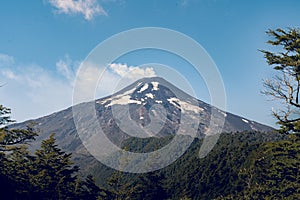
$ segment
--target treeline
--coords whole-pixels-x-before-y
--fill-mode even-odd
[[[300,199],[300,134],[283,135],[276,133],[243,132],[239,133],[227,133],[222,134],[218,142],[212,151],[204,158],[199,160],[198,153],[203,140],[196,139],[185,154],[169,166],[160,170],[146,174],[132,174],[117,172],[112,173],[113,180],[119,183],[114,185],[114,190],[119,192],[120,199],[225,199]],[[139,143],[135,137],[131,151],[142,151],[150,147],[160,146],[161,141],[147,139]],[[127,141],[125,148],[130,149],[130,145],[131,141]],[[170,140],[170,138],[164,138],[163,140]],[[141,196],[147,194],[149,197]],[[111,188],[110,185],[105,188]],[[110,182],[111,178],[107,180]]]

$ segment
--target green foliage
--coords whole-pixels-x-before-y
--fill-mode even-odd
[[[40,149],[36,150],[35,155],[31,155],[26,145],[20,146],[11,153],[6,155],[3,164],[5,168],[2,172],[7,179],[5,183],[10,184],[11,193],[6,193],[7,191],[3,192],[12,199],[63,199],[61,200],[70,199],[100,199],[101,196],[106,196],[106,191],[99,188],[95,183],[93,176],[88,176],[85,180],[81,180],[78,174],[79,168],[73,165],[70,154],[63,152],[59,147],[58,149],[53,133],[50,138],[43,141]]]
[[[285,70],[289,68],[291,68],[293,72],[294,70],[295,75],[299,75],[300,73],[300,65],[299,67],[300,61],[300,30],[298,29],[289,28],[287,31],[283,30],[284,29],[268,30],[267,33],[268,35],[274,38],[274,40],[269,40],[268,43],[274,46],[278,46],[282,48],[284,52],[282,53],[274,53],[267,51],[263,51],[267,60],[268,64],[273,66],[275,70]],[[298,76],[295,77],[298,78]]]
[[[7,155],[7,159],[4,163],[5,167],[5,170],[3,171],[13,184],[13,185],[14,191],[15,189],[14,195],[19,198],[29,196],[29,192],[27,191],[33,190],[31,186],[30,181],[34,159],[30,154],[27,148],[27,146],[23,145],[13,151],[12,153]]]
[[[0,153],[6,151],[10,151],[17,147],[20,144],[25,143],[29,141],[34,140],[35,136],[37,136],[37,133],[33,128],[32,124],[28,125],[26,129],[8,129],[7,126],[10,123],[15,121],[10,118],[10,116],[11,110],[1,105],[0,106]]]
[[[268,64],[273,67],[278,74],[271,80],[265,80],[264,83],[265,90],[263,93],[282,102],[283,104],[282,108],[276,111],[273,111],[273,114],[276,118],[281,128],[281,133],[299,133],[300,131],[300,60],[300,29],[293,28],[289,28],[288,30],[279,29],[267,31],[267,34],[274,40],[269,40],[268,43],[274,46],[281,51],[277,52],[272,52],[264,50],[260,50],[263,52]]]
[[[26,130],[12,129],[8,129],[7,125],[15,121],[10,118],[10,109],[0,105],[0,187],[4,192],[10,196],[13,196],[17,193],[14,191],[18,191],[18,193],[22,193],[23,187],[28,179],[26,177],[28,174],[25,168],[28,163],[30,163],[30,159],[27,155],[27,150],[22,144],[34,139],[37,134],[33,129],[32,126],[28,126]],[[19,170],[24,176],[20,176],[13,174],[17,176],[12,176],[13,171]],[[11,166],[11,162],[7,157],[13,158],[19,162]],[[23,152],[25,156],[21,156]]]
[[[225,197],[219,197],[218,199],[300,199],[300,168],[299,170],[300,162],[300,135],[294,134],[291,135],[285,140],[274,142],[268,142],[260,145],[258,149],[252,152],[249,156],[249,163],[240,171],[239,178],[244,181],[244,189],[236,194],[231,194]]]
[[[7,125],[13,121],[10,117],[10,109],[0,105],[0,190],[2,195],[9,199],[96,199],[100,199],[100,197],[106,195],[106,191],[97,186],[93,177],[89,175],[83,182],[78,175],[79,168],[73,165],[70,154],[63,152],[57,145],[53,134],[47,139],[42,142],[40,149],[36,150],[35,155],[31,155],[27,148],[27,142],[33,140],[37,134],[34,130],[32,124],[28,126],[26,130],[20,129],[8,129]]]
[[[11,119],[10,114],[11,114],[11,110],[10,109],[5,107],[2,105],[0,105],[0,127],[3,126],[4,126],[12,122],[13,122],[15,121]]]
[[[271,141],[283,140],[286,136],[275,133],[243,132],[234,134],[222,134],[218,142],[212,151],[204,159],[199,159],[198,153],[203,140],[196,139],[185,154],[169,166],[163,169],[151,173],[141,174],[134,174],[124,173],[117,171],[113,172],[108,179],[109,186],[104,185],[106,189],[111,191],[114,195],[110,199],[203,199],[211,199],[220,197],[222,195],[226,196],[232,194],[243,191],[246,187],[245,181],[241,176],[241,170],[250,163],[260,146],[265,143]],[[145,152],[144,148],[157,147],[161,144],[167,144],[170,140],[169,136],[159,140],[155,138],[141,139],[130,139],[124,142],[125,148],[134,151]],[[99,178],[103,175],[98,174]]]
[[[127,186],[126,184],[121,182],[122,181],[123,173],[119,172],[121,171],[116,171],[108,178],[107,182],[108,186],[108,190],[110,191],[110,195],[109,199],[121,200],[126,198],[126,186]]]
[[[70,194],[71,194],[75,187],[75,181],[77,177],[74,174],[79,170],[77,166],[73,166],[72,167],[73,163],[71,159],[71,155],[61,151],[57,146],[55,142],[54,134],[52,134],[49,139],[43,141],[41,145],[41,149],[37,150],[35,153],[36,156],[33,164],[34,168],[32,172],[32,177],[31,181],[35,191],[35,195],[38,197],[42,197],[46,199],[65,199],[70,198]]]
[[[142,199],[146,200],[159,199],[165,199],[167,198],[167,194],[165,190],[165,186],[163,182],[164,178],[162,173],[154,172],[148,172],[150,173],[142,174],[140,175],[137,180],[131,187],[130,193],[126,196],[130,198],[128,199],[137,200]]]
[[[76,199],[108,199],[109,196],[107,191],[106,190],[101,188],[101,189],[96,185],[94,177],[90,175],[88,175],[85,181],[81,181],[79,178],[76,183],[75,193],[75,197],[72,198]]]

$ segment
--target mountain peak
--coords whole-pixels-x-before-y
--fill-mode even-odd
[[[164,79],[160,77],[151,77],[145,78],[140,79],[116,93],[106,98],[101,99],[96,102],[105,106],[105,107],[109,107],[115,105],[122,105],[133,104],[153,106],[155,104],[165,104],[163,105],[169,104],[178,108],[179,110],[184,111],[181,107],[185,107],[185,109],[193,108],[199,112],[200,108],[196,109],[196,106],[198,106],[198,100],[195,99]]]
[[[83,159],[89,158],[84,152],[86,151],[76,134],[79,129],[75,125],[74,120],[79,120],[84,125],[82,129],[88,133],[92,133],[96,130],[94,126],[96,120],[104,133],[110,141],[119,146],[127,139],[133,137],[160,137],[177,135],[177,134],[194,136],[202,138],[207,134],[221,128],[223,132],[252,131],[272,131],[272,128],[227,112],[216,108],[199,100],[190,96],[172,84],[160,77],[151,77],[138,80],[120,91],[107,97],[92,102],[75,105],[77,110],[78,115],[74,118],[73,107],[32,121],[37,129],[43,133],[36,140],[41,141],[53,132],[57,133],[56,137],[59,138],[61,146],[68,151],[73,151]],[[28,122],[14,125],[14,128],[23,128],[27,126]],[[213,113],[215,116],[213,121],[210,119]],[[219,123],[221,119],[225,119],[225,123]],[[91,136],[86,133],[85,138]],[[192,134],[196,130],[196,135]],[[90,108],[92,104],[92,112]]]
[[[176,133],[181,123],[182,115],[187,123],[183,126],[186,127],[188,123],[196,119],[200,122],[197,129],[200,137],[207,132],[210,124],[212,112],[216,114],[216,118],[221,119],[225,118],[225,125],[221,124],[223,132],[232,132],[249,130],[266,131],[272,131],[272,128],[227,112],[216,108],[208,104],[189,95],[164,79],[160,77],[149,77],[140,79],[116,93],[112,95],[96,100],[95,103],[96,114],[101,126],[106,134],[111,136],[113,141],[118,141],[115,143],[121,143],[123,139],[127,137],[118,126],[120,121],[114,118],[115,113],[127,119],[123,121],[135,121],[138,127],[143,128],[148,126],[152,120],[160,119],[160,116],[165,116],[165,121],[160,120],[162,127],[158,135],[168,135]],[[38,130],[43,130],[47,133],[56,132],[66,133],[70,134],[76,131],[72,115],[72,108],[67,109],[35,120]],[[84,107],[89,105],[88,104],[77,105],[83,111],[88,110]],[[94,113],[86,113],[85,119],[91,119]],[[24,122],[18,126],[24,126],[29,122]],[[190,130],[181,129],[189,134]],[[216,128],[220,124],[215,124]]]
[[[109,98],[122,96],[134,95],[132,96],[148,95],[148,98],[153,99],[152,96],[161,96],[159,97],[164,98],[169,97],[167,98],[176,97],[182,99],[188,100],[192,102],[197,102],[197,100],[193,97],[183,91],[175,86],[171,83],[164,79],[164,78],[155,76],[157,77],[146,77],[138,80],[110,96],[109,97]]]
[[[143,88],[141,87],[146,87],[150,85],[153,89],[154,90],[158,90],[159,84],[167,86],[171,86],[172,84],[165,80],[164,78],[160,77],[146,77],[138,80],[116,93],[111,96],[117,95],[123,93],[127,92],[125,91],[133,90],[133,88],[138,89]]]

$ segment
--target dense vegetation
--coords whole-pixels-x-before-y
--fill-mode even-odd
[[[267,43],[275,47],[276,52],[272,52],[267,50],[262,50],[269,65],[272,66],[275,71],[275,76],[271,79],[265,79],[264,84],[265,89],[263,92],[264,94],[269,96],[274,100],[278,100],[282,105],[281,107],[272,111],[274,116],[278,121],[277,123],[281,126],[280,132],[285,133],[300,133],[300,29],[294,28],[290,28],[287,30],[279,29],[266,31],[271,38]]]
[[[201,144],[201,140],[196,139],[186,153],[173,164],[161,170],[152,173],[136,175],[117,172],[113,172],[113,176],[118,176],[119,186],[118,190],[124,199],[124,193],[132,199],[156,199],[157,192],[145,190],[141,190],[148,194],[153,194],[148,198],[141,198],[137,195],[131,196],[140,188],[139,183],[143,183],[142,185],[147,188],[159,187],[160,199],[201,199],[227,199],[232,197],[232,199],[246,199],[252,197],[255,199],[273,198],[285,197],[289,199],[294,199],[300,195],[300,168],[300,139],[299,135],[284,136],[277,133],[242,132],[233,134],[231,133],[222,135],[217,144],[207,157],[199,159],[198,154]],[[139,149],[145,147],[157,145],[155,140],[149,141],[146,145],[142,141],[139,146],[135,139],[134,148]],[[128,188],[134,189],[132,193]],[[127,141],[126,144],[131,143]]]
[[[30,152],[29,153],[27,142],[34,139],[37,134],[31,126],[24,130],[8,129],[6,125],[13,120],[10,119],[10,110],[2,106],[0,108],[0,148],[0,186],[1,194],[4,199],[95,199],[101,195],[101,191],[99,187],[95,185],[95,181],[92,176],[82,179],[79,174],[79,168],[73,165],[71,154],[67,154],[57,147],[55,139],[53,134],[47,139],[42,142],[40,149],[36,150],[33,156]]]

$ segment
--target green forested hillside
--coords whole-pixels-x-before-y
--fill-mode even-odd
[[[207,157],[199,160],[198,153],[203,140],[196,139],[192,144],[187,152],[178,160],[166,168],[147,174],[132,174],[119,172],[110,170],[106,171],[107,179],[101,179],[101,173],[97,178],[101,180],[105,188],[114,194],[114,198],[127,199],[170,199],[179,199],[183,198],[198,199],[246,199],[252,197],[255,199],[274,198],[284,197],[292,199],[298,197],[300,185],[299,180],[299,164],[300,148],[299,135],[295,134],[286,136],[275,133],[245,132],[238,133],[227,133],[222,134],[217,144]],[[172,137],[168,137],[158,140],[157,138],[149,139],[132,139],[124,142],[124,148],[137,152],[149,151],[167,143]],[[99,170],[104,167],[99,164]]]
[[[300,134],[292,134],[294,135],[289,135],[287,139],[275,142],[267,142],[262,144],[254,151],[249,156],[249,158],[244,167],[239,174],[240,179],[244,180],[244,188],[241,192],[236,192],[219,199],[300,199]]]
[[[250,193],[258,192],[259,187],[257,184],[268,184],[269,190],[277,191],[278,196],[286,195],[284,187],[290,188],[286,192],[290,191],[294,195],[299,195],[299,167],[300,145],[298,135],[292,135],[287,137],[273,133],[244,132],[233,134],[223,134],[215,147],[209,155],[202,159],[198,159],[198,152],[201,145],[201,140],[195,140],[187,152],[173,164],[161,170],[145,175],[136,175],[114,172],[119,176],[120,186],[119,191],[128,191],[128,188],[135,188],[138,182],[146,177],[151,176],[157,177],[151,183],[145,184],[150,186],[154,184],[158,181],[162,187],[166,197],[170,199],[178,199],[182,198],[201,199],[228,198],[234,194],[241,199],[245,198]],[[267,155],[263,165],[253,164],[258,162],[265,153]],[[155,146],[155,139],[152,144],[148,139],[148,144],[141,142],[140,144],[147,148],[150,146]],[[281,184],[271,184],[268,178],[272,177]],[[136,149],[140,149],[135,140],[134,142]],[[266,192],[261,195],[267,197],[268,193]],[[266,170],[263,174],[260,170]],[[279,160],[284,158],[284,162]]]

